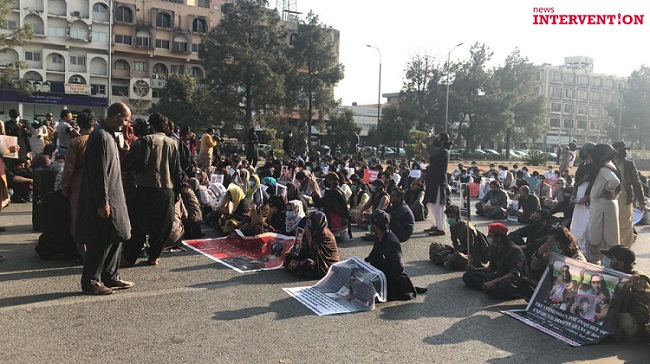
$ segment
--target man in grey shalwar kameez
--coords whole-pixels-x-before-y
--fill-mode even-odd
[[[119,278],[118,269],[122,242],[130,238],[131,230],[122,183],[118,146],[114,137],[114,132],[120,131],[131,118],[131,110],[123,103],[115,103],[109,107],[106,119],[90,134],[87,144],[86,163],[80,191],[76,232],[75,240],[86,242],[87,250],[81,280],[83,294],[103,295],[111,294],[113,290],[131,288],[134,284]]]

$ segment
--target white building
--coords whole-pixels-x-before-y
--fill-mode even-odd
[[[354,123],[360,127],[361,129],[359,136],[364,137],[368,136],[369,131],[377,128],[378,122],[378,112],[377,105],[353,105],[351,106],[339,106],[338,111],[342,113],[344,108],[348,108],[351,109],[354,115]],[[381,107],[379,113],[381,118]]]

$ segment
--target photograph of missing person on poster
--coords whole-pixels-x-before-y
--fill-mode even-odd
[[[629,280],[629,275],[588,263],[578,261],[562,256],[554,254],[528,305],[525,310],[511,310],[502,312],[544,332],[572,346],[578,346],[597,343],[604,338],[612,334],[615,327],[616,319],[622,298],[620,293]]]

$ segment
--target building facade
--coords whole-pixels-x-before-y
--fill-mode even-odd
[[[625,77],[601,74],[594,72],[594,59],[589,57],[577,56],[579,57],[566,57],[563,65],[556,66],[547,64],[537,66],[537,78],[538,92],[546,97],[548,101],[548,118],[549,128],[544,140],[539,141],[547,146],[559,144],[565,145],[574,140],[581,144],[588,141],[596,142],[603,141],[607,138],[605,129],[618,123],[618,115],[610,115],[610,108],[617,108],[620,103],[620,91],[625,85]]]

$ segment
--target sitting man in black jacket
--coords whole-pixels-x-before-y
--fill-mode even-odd
[[[527,262],[531,262],[532,254],[536,252],[539,247],[546,242],[549,230],[552,228],[550,211],[546,209],[538,209],[531,217],[530,224],[522,227],[514,231],[508,235],[509,239],[521,248],[525,255]]]
[[[401,188],[397,187],[393,189],[390,195],[390,205],[385,212],[390,213],[391,219],[389,227],[391,231],[396,235],[400,242],[404,242],[409,239],[414,231],[415,218],[411,210],[404,201],[405,192]]]

